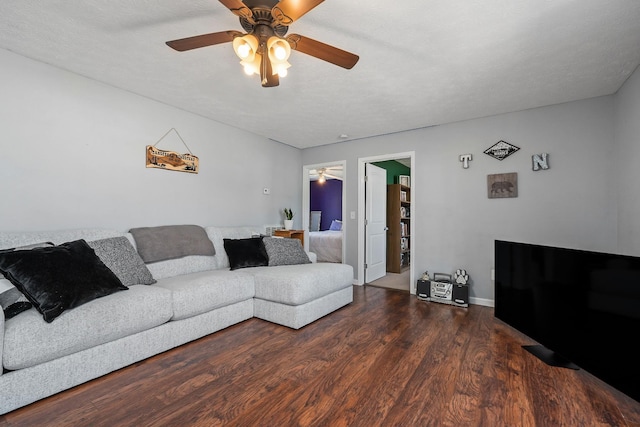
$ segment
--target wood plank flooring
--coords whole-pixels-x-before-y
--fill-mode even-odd
[[[472,305],[467,309],[420,301],[406,292],[366,286],[355,286],[353,303],[297,331],[256,319],[252,319],[0,417],[0,426],[404,426],[640,426],[640,404],[583,371],[548,367],[520,347],[534,342],[493,317],[493,308]]]

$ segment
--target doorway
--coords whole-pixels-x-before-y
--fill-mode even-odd
[[[367,202],[366,195],[367,165],[390,161],[398,161],[410,169],[411,217],[416,217],[415,206],[416,197],[415,160],[415,152],[402,152],[372,157],[360,158],[358,162],[358,176],[359,180],[358,191],[358,274],[358,283],[376,286],[407,290],[412,294],[415,294],[415,259],[416,259],[414,239],[418,225],[414,221],[410,221],[409,234],[405,237],[407,247],[412,249],[406,253],[408,266],[399,273],[388,272],[382,277],[370,283],[366,277],[367,244],[366,240]],[[389,180],[394,180],[393,175]]]
[[[345,251],[344,238],[347,222],[343,221],[346,210],[345,196],[346,176],[346,160],[303,166],[303,206],[302,211],[303,228],[305,232],[305,250],[316,253],[317,262],[345,263]]]

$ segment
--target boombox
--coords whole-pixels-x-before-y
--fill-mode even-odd
[[[433,280],[418,280],[416,293],[418,298],[422,300],[454,305],[464,307],[468,307],[468,285],[464,285],[456,283],[452,283],[451,279],[451,275],[435,273]]]

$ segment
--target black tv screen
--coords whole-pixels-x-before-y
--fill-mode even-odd
[[[636,400],[640,402],[640,352],[636,339],[640,334],[640,258],[622,255],[495,240],[495,316],[507,324],[525,334],[546,348],[599,378]]]

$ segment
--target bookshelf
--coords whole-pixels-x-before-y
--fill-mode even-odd
[[[388,226],[387,235],[387,272],[400,273],[405,269],[409,267],[410,257],[411,208],[411,192],[410,187],[399,184],[389,184],[387,187],[387,222]]]

